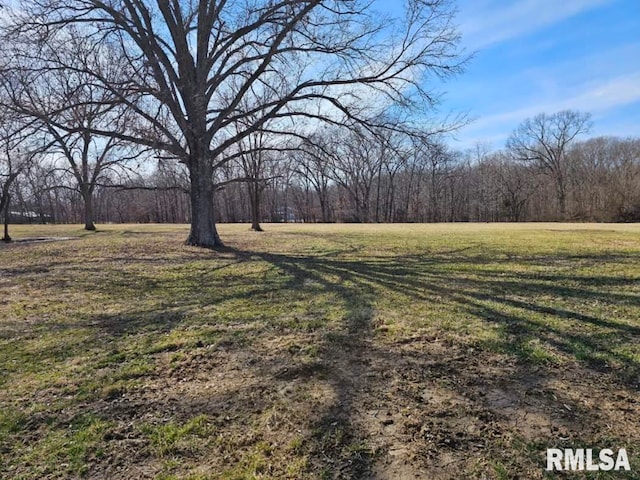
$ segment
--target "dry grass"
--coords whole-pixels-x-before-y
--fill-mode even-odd
[[[78,237],[71,240],[24,242],[0,246],[0,478],[224,478],[544,478],[544,450],[549,447],[628,448],[635,473],[616,472],[611,478],[638,478],[640,444],[640,226],[572,224],[349,225],[278,225],[266,225],[266,233],[249,232],[247,225],[222,225],[220,231],[229,248],[222,253],[182,246],[187,227],[160,225],[101,226],[99,232],[90,235],[72,226],[14,227],[13,238]]]

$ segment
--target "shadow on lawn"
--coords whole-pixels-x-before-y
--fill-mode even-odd
[[[263,414],[279,402],[277,388],[293,380],[304,386],[320,380],[328,384],[333,394],[329,402],[315,411],[312,404],[292,406],[307,414],[309,434],[301,447],[307,451],[310,471],[326,478],[370,478],[375,474],[388,478],[409,478],[416,470],[401,470],[411,463],[443,469],[442,477],[451,479],[464,470],[446,471],[447,465],[477,454],[509,461],[503,444],[512,433],[531,439],[554,436],[552,428],[559,428],[559,439],[573,428],[574,441],[580,434],[601,436],[600,426],[609,421],[602,411],[593,411],[552,383],[558,379],[566,386],[582,380],[585,371],[609,378],[623,390],[638,391],[640,367],[636,359],[615,347],[637,344],[640,327],[590,312],[586,301],[596,301],[608,311],[615,311],[614,306],[639,307],[638,294],[601,292],[597,289],[617,288],[634,278],[573,276],[563,271],[541,275],[526,272],[528,267],[573,261],[598,262],[602,258],[535,257],[504,260],[517,270],[497,269],[494,257],[466,257],[462,251],[435,254],[350,258],[354,249],[323,255],[290,255],[227,249],[210,269],[254,262],[266,263],[282,274],[262,281],[237,275],[210,278],[198,270],[177,289],[169,280],[158,283],[143,273],[120,272],[99,284],[88,283],[82,287],[116,295],[138,288],[172,299],[164,311],[139,309],[127,315],[97,313],[80,326],[97,329],[96,344],[140,333],[164,334],[184,325],[194,307],[206,307],[231,300],[262,301],[280,293],[273,301],[282,302],[298,296],[308,282],[321,292],[334,293],[345,313],[338,327],[322,330],[316,361],[298,364],[287,352],[278,352],[268,363],[240,343],[224,343],[225,351],[244,352],[236,367],[239,376],[244,368],[262,379],[261,384],[248,384],[221,392],[201,393],[196,399],[143,397],[126,401],[109,398],[109,407],[100,404],[100,414],[122,419],[145,418],[153,411],[157,417],[187,419],[200,413],[220,419],[219,429],[254,428]],[[466,338],[464,333],[454,332],[451,339],[440,339],[437,324],[433,335],[392,340],[377,336],[376,302],[380,295],[391,309],[408,301],[441,304],[456,314],[460,328],[468,321],[477,321],[498,334],[493,340]],[[567,374],[545,353],[554,351],[574,359],[583,370]],[[205,357],[194,359],[191,374],[195,377],[201,372],[214,372],[221,367]],[[510,421],[523,415],[532,417],[529,428]],[[632,262],[636,259],[620,255],[606,259],[619,263]],[[507,363],[494,363],[496,353],[507,357]],[[251,408],[238,401],[240,397],[251,400]],[[414,325],[427,324],[430,320],[417,318]],[[623,434],[614,430],[607,433],[619,439]],[[246,451],[246,445],[240,445],[235,453]],[[279,335],[276,326],[268,333]]]
[[[405,445],[418,442],[423,464],[448,467],[450,458],[442,455],[442,449],[469,456],[475,449],[488,449],[493,436],[485,428],[500,417],[500,411],[518,425],[518,418],[530,416],[529,426],[514,426],[517,435],[534,438],[561,436],[559,426],[573,431],[572,436],[600,434],[601,414],[584,406],[578,399],[548,385],[558,379],[567,385],[584,380],[584,372],[593,371],[633,392],[640,387],[640,365],[633,357],[616,351],[616,345],[637,344],[640,327],[584,312],[586,299],[610,305],[638,306],[637,294],[597,292],[593,288],[621,286],[620,278],[570,276],[565,273],[540,277],[511,272],[482,271],[477,265],[496,263],[492,258],[462,258],[455,252],[442,256],[370,257],[352,260],[335,255],[296,256],[234,250],[236,257],[248,261],[260,260],[276,266],[291,279],[285,287],[293,292],[309,279],[339,297],[347,312],[341,331],[330,331],[322,362],[333,366],[322,370],[334,389],[336,400],[314,424],[315,438],[311,439],[313,458],[340,478],[359,478],[371,474],[376,455],[388,455],[395,441]],[[499,331],[497,340],[466,343],[462,334],[459,344],[449,342],[442,348],[431,348],[434,338],[420,339],[386,345],[373,342],[376,295],[390,294],[415,301],[445,303],[459,313],[461,323],[471,317]],[[562,369],[548,353],[556,351],[578,362],[585,370],[563,376]],[[504,367],[489,369],[481,362],[495,352],[508,355],[513,361]],[[411,475],[387,459],[391,466],[386,476]],[[441,397],[425,404],[425,387]],[[516,261],[523,267],[538,264],[535,257]],[[380,435],[388,439],[381,445],[370,444]],[[397,419],[397,412],[402,406],[408,419]],[[445,406],[457,402],[465,414]],[[616,262],[634,261],[631,257],[618,256]],[[424,422],[430,408],[435,419]],[[383,432],[395,424],[396,431],[390,434]],[[340,438],[336,440],[337,425],[343,429]],[[364,418],[371,411],[376,412],[373,420]],[[389,401],[389,395],[395,390],[396,399]],[[469,434],[468,425],[478,427]],[[549,257],[543,263],[554,265]],[[439,392],[444,383],[446,393]]]
[[[503,348],[509,353],[519,355],[522,343],[535,337],[544,344],[571,356],[590,368],[603,369],[631,387],[639,387],[640,364],[634,359],[615,351],[616,344],[635,343],[640,335],[640,326],[627,324],[616,320],[578,311],[578,305],[583,312],[589,308],[584,302],[590,300],[613,307],[617,305],[640,307],[640,294],[594,291],[594,288],[613,287],[631,283],[638,279],[611,277],[572,277],[565,274],[539,276],[510,272],[467,270],[468,262],[464,257],[445,258],[414,256],[369,258],[365,260],[344,260],[323,256],[293,256],[252,252],[236,252],[239,258],[259,259],[273,264],[292,278],[291,283],[285,288],[297,289],[305,279],[310,279],[339,295],[350,313],[352,309],[374,311],[373,302],[378,292],[391,292],[399,297],[408,297],[415,301],[447,303],[464,313],[498,327],[502,333]],[[361,336],[370,334],[370,319],[357,327],[352,324],[348,312],[346,330]],[[536,264],[534,258],[517,261],[519,265]],[[330,282],[325,279],[338,276],[339,282]],[[631,256],[617,259],[633,261]],[[532,360],[525,356],[519,359],[525,361]],[[455,264],[464,268],[450,268]],[[486,263],[495,263],[487,258]]]

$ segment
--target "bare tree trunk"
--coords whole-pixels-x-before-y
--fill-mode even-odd
[[[284,202],[283,200],[284,206],[284,210],[283,208],[284,214],[284,223],[289,223],[289,210],[288,199],[289,201],[288,194],[288,190],[285,184],[284,193]],[[296,221],[295,219],[294,222]]]
[[[4,211],[4,233],[2,241],[8,243],[12,241],[12,240],[9,234],[9,227],[10,209],[9,204],[10,206],[10,196],[8,193],[4,199],[4,203],[3,207]],[[0,209],[0,212],[2,212],[2,209]]]
[[[408,222],[410,218],[409,210],[411,201],[411,196],[414,183],[415,167],[413,163],[410,170],[408,182],[406,187],[407,189],[406,197],[404,202],[403,219],[404,222]],[[412,220],[416,220],[412,218]]]
[[[192,162],[189,168],[191,186],[190,190],[191,208],[191,228],[186,243],[188,245],[210,248],[219,248],[224,246],[218,234],[215,223],[214,188],[212,172],[212,168],[208,159],[200,159],[202,160]]]
[[[560,216],[560,220],[567,220],[566,196],[567,198],[566,190],[566,186],[563,174],[560,172],[557,173],[556,181],[558,200],[558,204]]]
[[[395,177],[396,173],[389,173],[388,178],[388,182],[386,194],[386,203],[385,222],[395,222],[395,214],[394,210],[395,204]]]
[[[377,187],[376,200],[375,221],[376,223],[380,223],[380,211],[381,189],[381,177],[382,163],[381,161],[378,167],[377,178]]]
[[[434,223],[439,221],[439,208],[438,193],[437,191],[438,187],[436,179],[436,174],[435,169],[432,169],[431,174],[430,202],[429,222],[434,222]]]
[[[261,193],[259,185],[255,182],[250,181],[248,184],[249,195],[251,215],[251,222],[252,220],[251,230],[258,232],[262,232],[263,230],[260,225],[260,199]]]
[[[81,185],[81,194],[83,199],[84,205],[84,221],[85,225],[84,229],[88,231],[95,231],[96,229],[94,222],[94,216],[93,195],[91,189],[86,185]]]
[[[328,216],[328,210],[327,201],[324,195],[319,195],[319,200],[321,212],[322,223],[326,223],[329,221]]]

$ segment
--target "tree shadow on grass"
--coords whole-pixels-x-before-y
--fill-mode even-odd
[[[308,278],[337,294],[347,309],[342,330],[327,332],[326,359],[336,362],[328,373],[337,399],[315,424],[320,439],[334,439],[336,425],[349,425],[348,445],[327,451],[326,441],[317,442],[314,457],[324,459],[338,478],[358,478],[373,471],[377,455],[385,455],[391,470],[379,477],[407,474],[389,458],[394,440],[378,449],[372,446],[372,432],[376,432],[376,422],[366,421],[367,412],[387,409],[391,418],[381,419],[382,426],[403,425],[389,437],[406,445],[416,442],[416,432],[421,437],[424,465],[448,467],[450,458],[469,456],[479,444],[488,452],[486,425],[498,418],[517,435],[530,439],[546,438],[548,442],[576,441],[577,436],[593,440],[607,430],[605,418],[615,423],[615,416],[604,415],[596,405],[586,407],[579,398],[561,391],[573,385],[583,396],[595,391],[600,401],[610,395],[607,389],[596,388],[605,379],[618,390],[623,408],[640,386],[640,366],[637,355],[618,347],[637,345],[640,328],[635,324],[588,312],[584,300],[594,299],[607,305],[613,313],[616,305],[638,306],[637,295],[630,293],[601,294],[593,289],[622,283],[565,274],[547,274],[542,285],[536,277],[514,281],[510,272],[477,275],[477,265],[490,260],[469,259],[456,256],[446,258],[414,256],[345,259],[338,256],[294,256],[253,252],[236,252],[239,258],[258,259],[275,265],[292,279],[287,288],[296,289]],[[395,296],[413,301],[445,304],[458,313],[460,326],[469,320],[479,321],[495,335],[489,341],[455,333],[443,351],[430,345],[431,339],[417,341],[418,350],[404,351],[400,343],[373,342],[377,295]],[[438,392],[440,382],[448,383],[445,393],[436,393],[445,404],[450,396],[463,406],[465,421],[431,422],[430,426],[415,418],[402,422],[394,418],[395,406],[375,392],[393,386],[388,375],[402,382],[406,375],[418,375],[417,383]],[[404,410],[410,411],[423,402],[425,393],[409,391]],[[495,354],[507,359],[508,364],[485,371],[482,361],[493,362]],[[622,441],[627,433],[636,443],[638,432],[621,430],[607,432]],[[537,265],[536,258],[517,261],[521,269]],[[406,369],[395,369],[409,360],[414,365]],[[353,322],[365,310],[364,321]],[[444,478],[455,475],[445,468]],[[616,256],[616,261],[630,260],[623,256]],[[500,409],[512,419],[499,416]],[[427,377],[419,371],[429,369]],[[580,260],[593,261],[587,255]],[[457,415],[450,409],[445,415]],[[474,425],[474,434],[466,429]],[[441,453],[452,450],[450,457]],[[558,262],[567,260],[560,254]],[[362,445],[360,452],[354,445]]]
[[[331,291],[337,293],[347,307],[354,306],[373,312],[376,294],[396,295],[420,302],[446,302],[457,310],[502,329],[505,344],[535,335],[550,346],[573,355],[577,361],[586,361],[590,367],[596,367],[600,362],[589,364],[589,358],[583,352],[596,351],[606,360],[621,367],[618,371],[607,371],[615,376],[623,370],[638,372],[639,366],[637,359],[616,352],[612,337],[620,341],[637,342],[640,331],[640,326],[614,318],[584,313],[589,307],[583,303],[586,299],[597,300],[614,312],[620,304],[640,309],[639,295],[631,293],[601,293],[592,289],[600,287],[607,282],[603,277],[592,283],[590,277],[558,275],[557,281],[553,275],[546,275],[544,284],[530,280],[514,281],[512,272],[503,280],[498,273],[477,275],[474,270],[451,268],[452,264],[466,265],[465,258],[449,259],[439,262],[437,258],[403,257],[381,257],[364,260],[345,260],[322,256],[292,256],[251,252],[249,256],[271,263],[286,272],[293,280],[286,288],[297,288],[306,279],[311,279]],[[625,376],[617,379],[632,382],[627,386],[638,387],[637,378]],[[371,333],[369,325],[358,332],[365,336]],[[519,264],[525,267],[536,260],[530,260]],[[338,282],[330,282],[325,279],[338,277]],[[247,257],[247,252],[238,252],[239,257]],[[620,285],[614,279],[606,285]],[[353,326],[347,326],[347,330],[355,332]],[[569,280],[571,287],[564,285]]]
[[[228,442],[209,446],[224,462],[243,464],[268,440],[287,450],[278,436],[294,439],[299,429],[302,439],[294,454],[306,458],[305,475],[323,478],[453,478],[491,473],[487,462],[500,462],[507,471],[537,475],[542,467],[539,457],[512,460],[517,438],[549,446],[579,446],[608,436],[614,440],[640,442],[639,431],[619,426],[624,412],[636,420],[639,407],[630,400],[637,393],[640,370],[637,357],[620,347],[638,345],[639,325],[613,317],[616,307],[637,308],[637,294],[623,289],[604,293],[597,289],[625,287],[625,283],[612,279],[568,274],[565,270],[540,276],[526,272],[530,267],[578,262],[632,262],[624,255],[606,258],[531,257],[510,259],[503,269],[489,256],[468,258],[464,250],[420,255],[358,257],[357,251],[350,248],[325,255],[291,255],[227,249],[222,266],[218,254],[194,272],[185,274],[178,283],[153,278],[153,270],[116,271],[97,284],[89,271],[68,287],[101,294],[157,295],[161,302],[120,313],[99,312],[61,324],[57,328],[90,328],[94,333],[82,351],[88,355],[104,343],[141,336],[159,337],[192,327],[194,311],[231,302],[274,301],[285,305],[306,291],[332,294],[342,315],[340,321],[298,332],[299,343],[307,339],[318,349],[311,360],[296,353],[310,345],[284,344],[256,351],[251,341],[233,341],[213,317],[207,321],[215,331],[210,340],[196,339],[191,343],[153,344],[140,355],[155,355],[167,380],[140,374],[148,382],[143,390],[117,392],[84,401],[80,415],[89,410],[119,422],[114,435],[132,449],[141,433],[129,426],[136,421],[158,426],[171,420],[179,423],[201,414],[212,418],[219,435],[229,438]],[[286,337],[292,328],[269,314],[243,320],[247,336]],[[409,305],[416,308],[416,317],[397,338],[380,328],[385,315]],[[226,275],[225,267],[262,263],[281,275],[259,276]],[[433,314],[421,318],[420,305],[439,306],[452,317],[447,323]],[[277,466],[270,467],[265,448],[264,475],[284,472]],[[603,306],[596,315],[584,301],[595,299]],[[189,458],[188,451],[177,449],[175,456]],[[613,407],[595,409],[601,399]],[[60,425],[72,421],[64,415]]]
[[[280,281],[230,278],[223,288],[198,274],[186,282],[199,292],[173,297],[179,311],[235,300],[251,302],[278,293],[277,303],[294,297],[310,283],[320,292],[334,294],[344,313],[341,323],[325,328],[312,340],[318,343],[317,359],[301,363],[282,351],[269,361],[258,359],[241,367],[269,383],[285,389],[289,383],[304,389],[319,382],[328,387],[328,401],[309,409],[303,448],[309,460],[308,472],[330,478],[391,478],[404,475],[452,478],[457,468],[476,469],[469,459],[490,457],[504,463],[509,462],[498,446],[512,436],[532,441],[546,439],[547,444],[598,438],[615,417],[584,405],[578,397],[561,390],[570,386],[586,396],[603,378],[623,392],[636,392],[640,383],[638,358],[618,347],[638,344],[639,326],[610,317],[589,312],[584,300],[595,299],[613,312],[616,305],[637,306],[637,295],[628,292],[598,293],[597,288],[625,285],[619,282],[562,273],[539,276],[526,274],[527,269],[540,264],[538,257],[513,259],[518,271],[497,268],[491,257],[466,257],[457,251],[440,254],[366,257],[359,259],[352,249],[323,255],[292,255],[226,249],[236,263],[264,262],[283,274]],[[413,326],[435,332],[426,337],[387,339],[376,330],[378,300],[384,296],[385,309],[401,308],[404,302],[440,304],[456,317],[454,325],[439,324],[441,319],[415,318]],[[155,325],[160,333],[172,330],[184,320],[179,314],[175,324],[159,316],[154,321],[145,314],[119,325],[121,318],[96,317],[110,335],[130,334]],[[465,322],[491,333],[490,338],[464,333]],[[625,432],[613,430],[609,434],[624,440]],[[571,261],[602,261],[585,256]],[[605,399],[609,394],[603,387],[596,393]],[[553,259],[545,256],[541,263],[553,266]],[[627,257],[617,255],[613,261],[626,263]],[[593,386],[584,381],[585,376],[594,375]],[[537,459],[528,461],[535,474]],[[570,365],[566,368],[556,357],[563,357]],[[559,254],[556,262],[563,263],[569,259]]]
[[[372,322],[374,314],[375,285],[356,281],[350,273],[334,266],[337,256],[355,252],[350,248],[345,251],[332,251],[326,254],[314,256],[293,256],[234,250],[230,249],[241,260],[266,262],[281,270],[289,280],[281,288],[294,292],[310,283],[322,291],[334,293],[340,302],[344,312],[342,321],[337,327],[327,329],[319,340],[318,358],[312,365],[290,366],[283,375],[276,375],[275,380],[282,380],[307,383],[320,379],[332,389],[331,401],[321,411],[312,413],[309,425],[310,437],[304,442],[310,457],[310,469],[324,478],[369,478],[372,472],[373,452],[357,417],[353,405],[362,389],[363,380],[367,377],[366,352],[371,342]],[[264,376],[273,376],[273,372],[265,369]]]

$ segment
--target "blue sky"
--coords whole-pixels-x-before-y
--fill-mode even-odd
[[[640,136],[640,0],[457,0],[457,19],[463,38],[463,45],[468,52],[476,52],[465,73],[444,85],[445,94],[442,110],[466,111],[476,121],[457,132],[454,147],[467,148],[478,142],[488,143],[492,148],[502,148],[509,134],[522,120],[542,112],[551,113],[564,109],[573,109],[592,113],[594,125],[590,135]]]

